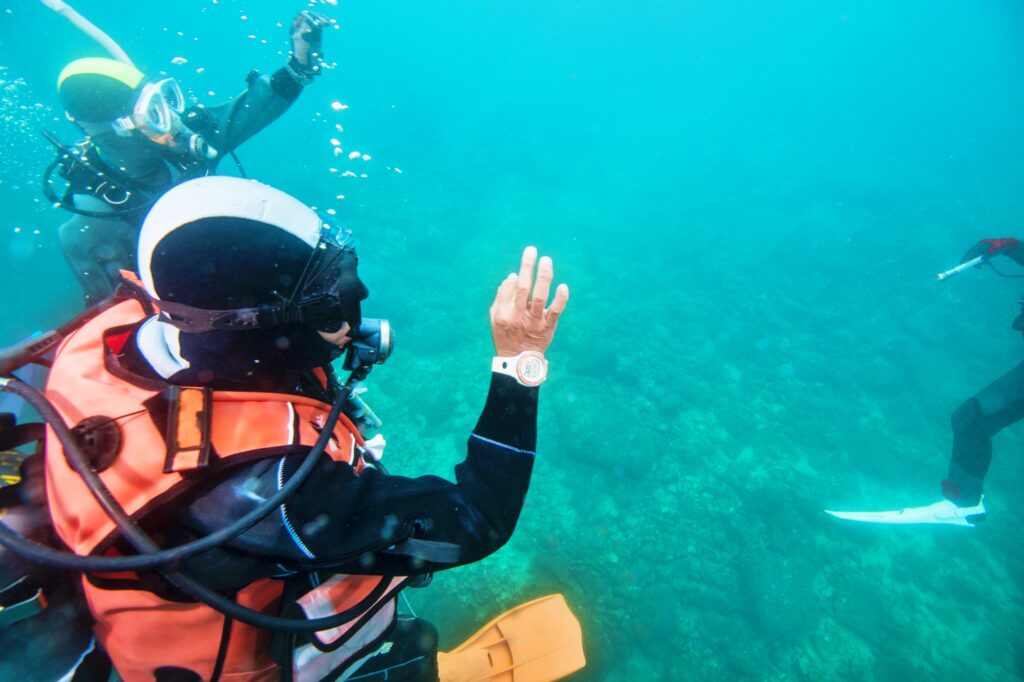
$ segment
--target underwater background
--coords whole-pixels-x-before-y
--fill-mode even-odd
[[[545,593],[563,591],[583,625],[589,664],[577,680],[1018,680],[1024,678],[1024,429],[1015,425],[999,435],[986,489],[989,520],[978,528],[857,526],[824,516],[822,509],[890,509],[938,501],[951,441],[948,416],[961,402],[1024,358],[1024,340],[1010,328],[1024,284],[976,269],[939,284],[935,279],[981,237],[1024,236],[1024,9],[1018,0],[941,1],[735,0],[342,1],[315,7],[339,22],[324,38],[325,54],[338,65],[307,90],[287,114],[238,150],[249,175],[335,214],[355,232],[371,297],[363,310],[393,321],[398,351],[370,380],[369,401],[386,423],[389,467],[397,473],[451,475],[485,398],[491,352],[486,312],[496,287],[529,243],[554,258],[556,275],[573,293],[549,356],[552,374],[542,390],[538,462],[520,525],[508,546],[479,564],[436,575],[430,588],[409,593],[414,608],[440,628],[443,648],[452,647],[499,612]],[[37,1],[1,0],[0,10],[0,346],[56,325],[79,310],[82,296],[56,242],[64,214],[42,198],[39,175],[54,155],[39,128],[76,139],[58,104],[54,83],[64,63],[102,51]],[[145,72],[171,74],[201,102],[218,103],[241,91],[249,69],[271,72],[284,62],[288,22],[303,2],[219,0],[119,3],[79,0],[73,6],[113,36]]]

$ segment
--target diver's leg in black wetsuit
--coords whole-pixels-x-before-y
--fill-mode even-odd
[[[137,231],[133,225],[116,217],[102,218],[76,215],[61,226],[59,230],[60,243],[71,267],[84,290],[87,305],[93,304],[111,295],[119,282],[119,269],[135,269]]]
[[[992,437],[1002,429],[1024,418],[1024,363],[1021,363],[962,404],[953,414],[951,419],[954,437],[948,479],[942,483],[945,496],[961,507],[977,505],[983,490],[983,482],[991,461],[992,449]]]
[[[395,628],[388,639],[390,646],[387,650],[369,659],[349,678],[349,682],[437,682],[439,678],[437,665],[438,633],[432,624],[422,619],[408,616],[400,616]]]

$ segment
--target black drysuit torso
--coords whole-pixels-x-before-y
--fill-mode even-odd
[[[193,557],[185,566],[191,574],[217,589],[234,590],[258,578],[329,569],[341,573],[383,575],[421,575],[480,560],[506,543],[517,523],[532,473],[536,434],[538,388],[525,388],[510,377],[492,373],[485,405],[468,441],[466,458],[454,468],[454,482],[435,476],[406,477],[388,474],[370,467],[357,477],[352,467],[323,457],[312,476],[281,509],[219,549]],[[202,482],[143,522],[174,544],[208,534],[251,510],[285,484],[300,464],[302,456],[285,456],[239,465]],[[149,378],[159,378],[132,343],[127,344],[119,361],[125,369]],[[296,394],[298,385],[310,385],[280,376],[272,391]],[[231,390],[238,390],[238,382],[231,382]],[[398,541],[410,532],[409,541]]]

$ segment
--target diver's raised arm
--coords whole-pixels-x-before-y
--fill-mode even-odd
[[[302,90],[324,71],[322,43],[323,29],[333,22],[323,16],[307,10],[297,14],[289,29],[290,50],[286,64],[269,75],[261,75],[256,71],[251,72],[247,80],[248,87],[232,101],[213,106],[195,107],[190,110],[186,120],[190,126],[202,134],[223,154],[231,152],[283,114],[301,94]]]
[[[117,60],[134,68],[132,60],[116,41],[75,10],[63,0],[40,0],[47,8],[64,17],[76,27],[103,47]]]
[[[370,468],[358,475],[352,468],[326,459],[286,507],[292,530],[280,529],[277,515],[233,541],[232,549],[275,558],[291,570],[330,565],[349,574],[411,575],[443,570],[480,560],[503,546],[515,530],[528,489],[535,460],[539,385],[547,374],[542,352],[548,348],[568,299],[568,286],[558,286],[551,306],[546,308],[554,269],[550,257],[538,259],[536,247],[524,250],[519,271],[502,281],[491,308],[491,327],[497,351],[486,402],[468,439],[466,458],[455,467],[455,482],[436,476],[402,477]],[[229,478],[203,492],[202,497],[189,501],[182,523],[202,535],[223,524],[223,516],[236,517],[291,477],[301,460],[288,456],[278,463],[269,460],[238,468]],[[320,335],[343,348],[348,339],[344,327],[335,334]],[[225,561],[245,561],[220,554],[211,565],[223,571]],[[189,566],[192,571],[208,579],[201,562]],[[267,564],[267,571],[280,570],[276,564]],[[507,360],[509,368],[494,367]],[[243,487],[248,495],[236,494]]]

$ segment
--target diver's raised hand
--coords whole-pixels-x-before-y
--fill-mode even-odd
[[[304,79],[309,80],[321,73],[321,65],[323,61],[322,44],[323,28],[332,22],[320,14],[306,10],[298,13],[292,22],[290,32],[292,48],[288,66],[299,76]]]
[[[539,259],[536,247],[529,246],[523,251],[519,273],[510,274],[500,285],[490,309],[491,329],[497,356],[510,357],[528,350],[544,352],[552,341],[559,318],[565,309],[569,296],[569,287],[565,284],[559,284],[550,307],[546,307],[553,278],[553,262],[548,256]],[[533,276],[536,267],[536,282]]]

